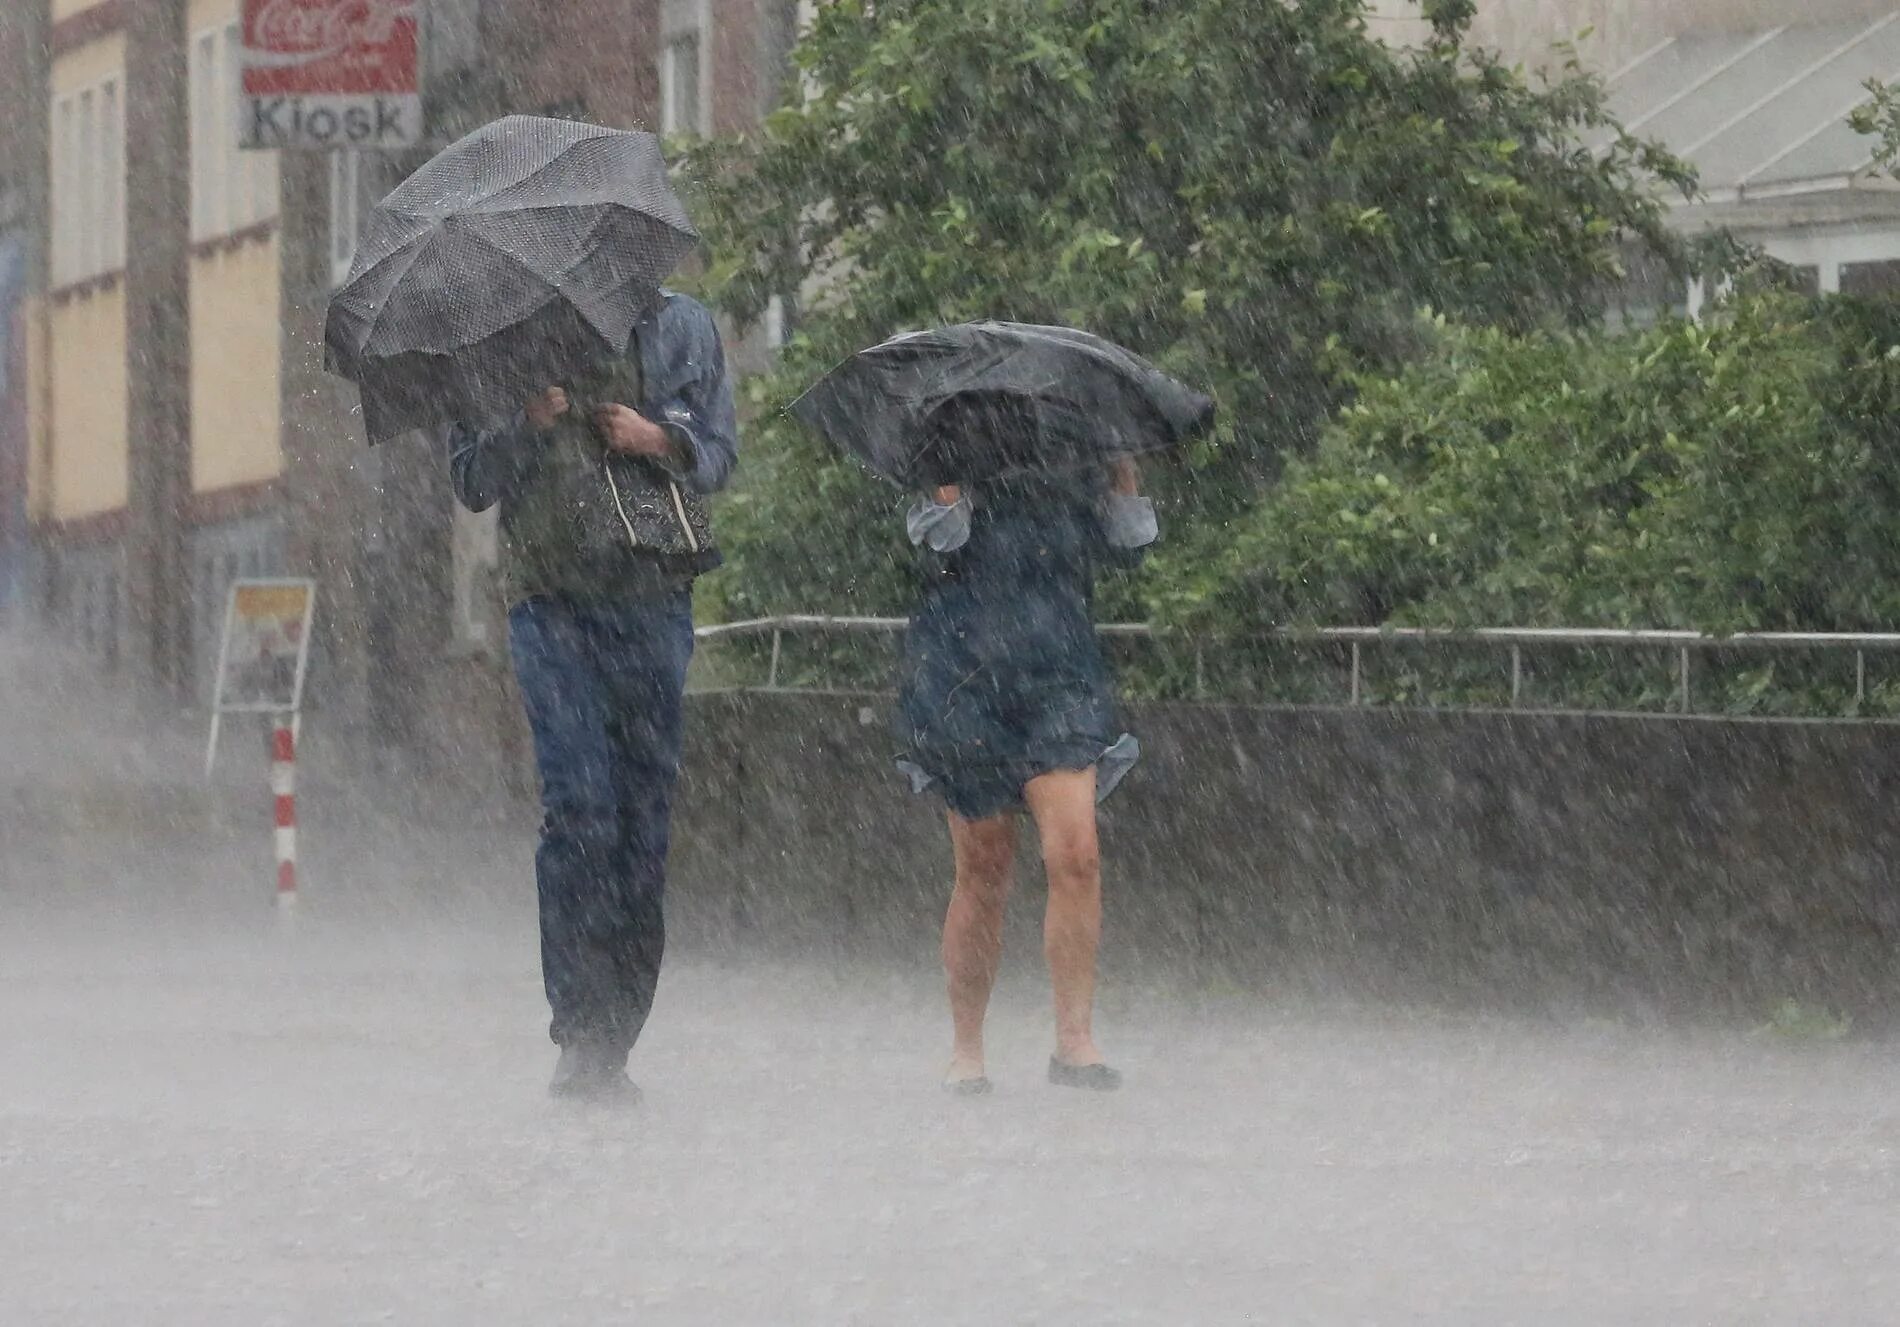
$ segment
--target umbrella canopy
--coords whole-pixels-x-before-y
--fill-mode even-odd
[[[1025,471],[1055,472],[1103,463],[1114,457],[1171,448],[1205,430],[1213,422],[1214,401],[1173,379],[1138,355],[1092,334],[1064,327],[987,321],[903,334],[859,353],[833,370],[789,407],[794,416],[887,480],[907,489],[982,480]]]
[[[606,356],[624,353],[636,323],[658,303],[660,283],[698,239],[669,182],[658,141],[651,135],[538,117],[510,116],[483,127],[446,148],[384,199],[369,218],[352,271],[331,301],[325,328],[326,368],[360,385],[369,440],[452,421],[488,423],[509,417],[527,396]]]

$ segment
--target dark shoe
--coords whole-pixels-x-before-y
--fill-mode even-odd
[[[1052,1056],[1048,1071],[1048,1081],[1053,1085],[1099,1092],[1111,1092],[1119,1089],[1122,1083],[1122,1073],[1105,1064],[1069,1065]]]
[[[985,1075],[976,1077],[953,1080],[946,1080],[943,1084],[944,1091],[954,1096],[969,1097],[987,1095],[994,1090],[991,1081]]]
[[[642,1095],[639,1088],[628,1078],[625,1069],[626,1052],[585,1044],[563,1046],[549,1089],[550,1095],[558,1099],[632,1106],[640,1103]]]

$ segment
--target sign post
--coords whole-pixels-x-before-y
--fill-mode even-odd
[[[255,149],[398,149],[425,142],[421,90],[421,0],[242,0],[243,48],[238,112],[240,145]]]
[[[274,802],[274,842],[277,867],[276,896],[280,907],[292,907],[297,899],[294,764],[314,607],[315,583],[307,579],[250,579],[232,584],[219,656],[206,757],[207,780],[214,768],[223,716],[227,713],[259,713],[273,716],[271,784]]]

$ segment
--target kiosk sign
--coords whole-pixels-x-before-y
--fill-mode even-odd
[[[299,710],[307,659],[315,585],[307,580],[239,580],[232,585],[216,685],[215,710],[222,712],[256,712],[290,714]]]
[[[239,113],[241,146],[258,149],[402,148],[422,144],[424,131],[420,90],[421,0],[242,0],[243,43]]]

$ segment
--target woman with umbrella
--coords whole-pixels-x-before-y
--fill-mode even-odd
[[[1102,909],[1096,810],[1139,756],[1139,744],[1115,724],[1111,679],[1090,617],[1093,586],[1102,568],[1135,565],[1159,533],[1152,505],[1138,494],[1134,453],[1168,446],[1206,425],[1213,405],[1117,346],[1065,329],[984,323],[903,337],[858,355],[807,394],[794,410],[889,479],[925,492],[907,514],[908,535],[920,549],[924,586],[907,637],[898,710],[904,769],[916,790],[934,789],[944,799],[957,870],[942,945],[955,1043],[944,1086],[959,1095],[987,1093],[983,1022],[1001,957],[1003,913],[1013,880],[1019,819],[1026,811],[1039,833],[1049,890],[1043,940],[1053,988],[1056,1036],[1047,1076],[1056,1085],[1110,1092],[1121,1083],[1093,1040],[1092,1013]]]

